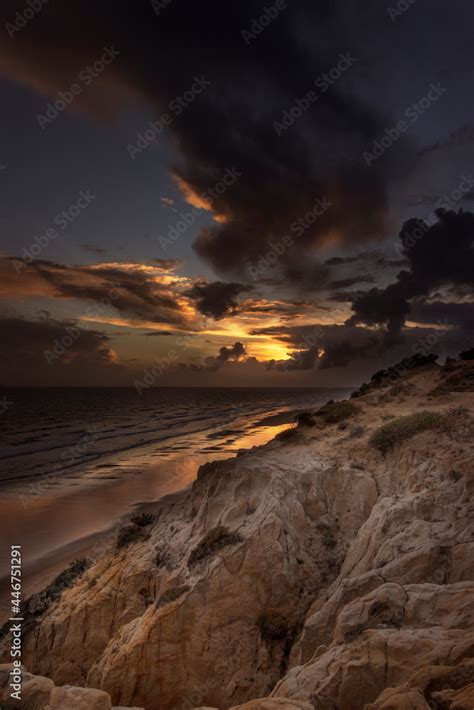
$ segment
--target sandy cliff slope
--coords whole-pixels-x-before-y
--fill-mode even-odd
[[[138,706],[150,710],[182,710],[201,707],[276,710],[336,710],[434,708],[456,710],[474,707],[474,538],[472,496],[474,477],[473,452],[473,361],[454,361],[443,369],[434,364],[405,368],[380,380],[344,406],[328,407],[318,415],[304,420],[293,433],[233,459],[202,466],[191,492],[158,509],[153,522],[143,518],[122,533],[121,546],[110,540],[85,571],[80,570],[60,593],[51,590],[31,601],[23,661],[30,672],[53,680],[56,685],[83,685],[105,691],[116,706]],[[416,413],[415,419],[398,419]]]

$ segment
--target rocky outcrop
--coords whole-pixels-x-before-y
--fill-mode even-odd
[[[118,550],[114,540],[46,612],[34,617],[25,641],[24,659],[29,670],[50,678],[58,685],[83,685],[105,691],[116,705],[137,705],[150,710],[188,710],[192,708],[287,710],[360,710],[366,708],[462,708],[472,697],[474,566],[472,420],[473,393],[440,387],[451,374],[433,364],[402,374],[395,385],[380,383],[355,399],[356,407],[331,410],[330,417],[310,417],[291,435],[231,460],[204,465],[190,493],[157,508],[154,522],[127,531]],[[413,431],[382,452],[371,443],[374,432],[396,418],[424,410],[437,413],[435,428]],[[472,360],[455,363],[457,376],[472,377]]]
[[[68,686],[56,687],[50,679],[30,674],[24,668],[22,672],[21,699],[12,698],[10,694],[11,690],[9,684],[11,664],[0,665],[0,701],[2,710],[12,710],[16,708],[23,710],[143,710],[143,708],[128,708],[112,707],[111,699],[109,695],[103,691],[89,688]]]

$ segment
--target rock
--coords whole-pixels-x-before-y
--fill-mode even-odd
[[[254,700],[239,706],[235,706],[230,710],[313,710],[313,705],[305,702],[276,699],[261,699]]]
[[[474,707],[474,684],[470,684],[470,685],[454,693],[454,694],[451,700],[450,710],[472,710]]]
[[[112,710],[112,707],[109,695],[102,691],[89,688],[62,686],[53,689],[50,696],[50,703],[46,710],[76,710]]]
[[[411,688],[386,688],[375,702],[364,706],[364,710],[430,710],[430,707],[419,689]]]
[[[28,710],[44,710],[48,705],[51,692],[54,687],[54,683],[49,679],[39,676],[32,675],[24,669],[22,671],[22,679],[21,702],[22,706]],[[8,702],[12,708],[16,706],[20,707],[19,701],[11,698],[10,695],[11,689],[9,684],[10,680],[10,676],[11,664],[0,665],[0,699],[2,708],[9,707]]]

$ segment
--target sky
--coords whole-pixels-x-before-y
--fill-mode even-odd
[[[150,386],[351,387],[407,356],[437,351],[441,360],[473,345],[474,128],[472,6],[471,0],[423,0],[243,1],[236,3],[182,0],[71,2],[64,5],[52,0],[5,0],[0,11],[1,182],[2,190],[0,263],[1,383],[22,386]]]

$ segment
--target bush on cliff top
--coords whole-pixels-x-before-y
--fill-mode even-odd
[[[237,533],[231,532],[225,527],[220,525],[210,530],[193,550],[190,555],[188,562],[189,567],[208,557],[213,555],[223,547],[241,542],[244,539]]]
[[[469,413],[463,407],[458,407],[450,410],[445,413],[441,413],[426,411],[418,412],[410,415],[399,417],[384,425],[374,432],[369,443],[384,454],[391,450],[396,445],[412,437],[421,432],[429,430],[436,430],[451,433],[461,430],[463,425],[469,417]]]

